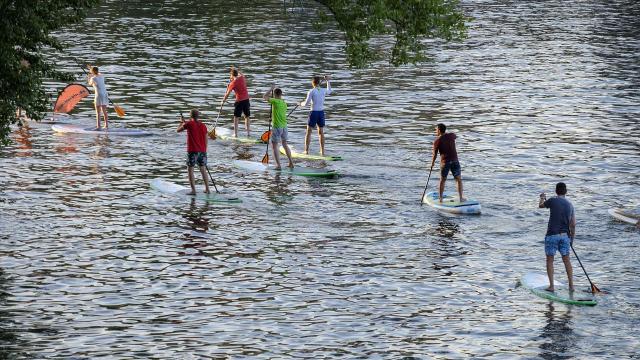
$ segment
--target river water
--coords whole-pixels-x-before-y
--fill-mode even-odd
[[[635,358],[640,351],[639,231],[609,218],[607,208],[640,204],[640,4],[629,1],[462,2],[471,20],[468,40],[453,44],[430,43],[431,63],[393,68],[382,62],[363,70],[348,68],[343,51],[343,35],[331,25],[321,30],[311,24],[314,2],[279,2],[202,4],[194,1],[109,2],[91,12],[86,21],[59,34],[71,47],[56,62],[82,79],[70,55],[101,66],[112,98],[128,111],[124,120],[112,116],[112,126],[152,130],[154,137],[138,138],[54,134],[48,124],[34,124],[13,133],[14,143],[0,151],[0,304],[0,357],[9,359],[88,358],[192,359],[213,358],[541,358],[548,359]],[[210,141],[208,161],[218,183],[245,199],[241,205],[218,205],[160,194],[149,189],[149,180],[159,177],[185,185],[185,135],[175,133],[178,112],[197,107],[213,120],[232,63],[246,72],[252,98],[277,83],[290,103],[303,99],[313,73],[332,74],[334,93],[327,98],[327,152],[344,156],[345,162],[297,164],[336,169],[343,175],[333,181],[247,172],[231,165],[236,158],[260,161],[265,148]],[[536,208],[539,192],[552,193],[556,181],[566,181],[578,220],[575,248],[595,284],[608,291],[593,308],[563,305],[538,298],[516,284],[524,272],[544,272],[543,238],[549,211]],[[418,203],[427,178],[434,124],[444,121],[456,135],[467,195],[483,202],[481,216],[448,216]],[[291,143],[301,149],[307,112],[298,110],[289,119]],[[258,99],[252,102],[254,133],[266,130],[268,107]],[[85,100],[66,121],[94,125],[90,100]],[[574,257],[575,280],[580,291],[588,289],[588,282]],[[220,125],[229,126],[231,111],[225,107]],[[564,269],[556,258],[557,279],[565,281]],[[428,187],[434,190],[438,176],[435,170]],[[52,92],[63,84],[48,83]],[[314,134],[311,151],[318,149]]]

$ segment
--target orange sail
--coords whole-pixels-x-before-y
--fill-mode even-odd
[[[54,112],[61,113],[69,113],[77,104],[80,100],[86,97],[90,94],[89,89],[85,86],[81,84],[69,84],[60,92],[56,101],[54,108]]]

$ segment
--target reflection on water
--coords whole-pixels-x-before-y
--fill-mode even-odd
[[[572,307],[566,307],[562,306],[562,309],[557,309],[555,304],[550,301],[547,305],[547,311],[544,313],[547,319],[547,323],[544,327],[540,336],[544,341],[540,346],[541,351],[540,356],[544,359],[561,359],[574,358],[573,353],[574,349],[577,344],[577,337],[572,328],[571,319],[571,315]]]
[[[472,20],[469,39],[461,44],[428,43],[434,62],[396,69],[380,63],[363,70],[349,69],[344,60],[343,35],[330,23],[326,31],[316,30],[307,17],[316,2],[286,2],[285,7],[306,7],[305,11],[283,10],[283,1],[249,3],[154,0],[105,2],[81,24],[59,35],[71,46],[56,62],[85,81],[71,56],[99,64],[107,76],[110,95],[127,109],[126,118],[113,117],[113,126],[151,130],[158,136],[146,138],[53,134],[49,124],[32,123],[13,134],[15,144],[0,150],[0,261],[4,274],[0,282],[2,350],[15,358],[227,358],[260,356],[267,358],[444,358],[519,357],[628,358],[638,353],[640,306],[638,232],[609,219],[605,209],[637,201],[640,155],[640,83],[639,2],[471,2],[462,4]],[[273,173],[252,173],[233,167],[233,160],[261,161],[266,145],[243,145],[217,140],[209,142],[209,166],[216,183],[243,198],[243,204],[220,204],[150,192],[149,179],[162,178],[188,187],[185,164],[186,135],[175,133],[179,109],[200,108],[211,125],[232,64],[246,72],[251,97],[265,92],[276,81],[291,101],[305,97],[311,74],[331,73],[334,92],[326,101],[328,150],[346,160],[336,162],[296,161],[296,165],[336,169],[342,175],[336,179],[310,179]],[[550,305],[525,291],[514,291],[510,285],[525,272],[545,272],[541,244],[548,215],[536,209],[538,190],[561,179],[568,183],[579,220],[580,250],[597,285],[615,290],[594,308]],[[434,123],[442,122],[459,135],[458,148],[465,176],[465,192],[484,203],[482,217],[442,215],[418,203],[427,178]],[[288,118],[291,146],[302,149],[307,113],[297,110]],[[252,102],[252,132],[267,131],[268,107],[261,100]],[[89,99],[63,121],[91,126],[96,119]],[[218,126],[231,126],[232,106],[224,106]],[[588,287],[586,277],[575,271],[576,287]],[[53,91],[63,84],[48,83]]]

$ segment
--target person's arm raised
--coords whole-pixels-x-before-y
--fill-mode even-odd
[[[543,208],[545,207],[544,204],[547,199],[546,200],[546,195],[544,192],[540,194],[539,201],[539,208]]]
[[[263,95],[263,99],[266,101],[267,101],[271,98],[272,92],[275,88],[275,84],[273,84],[267,92]]]

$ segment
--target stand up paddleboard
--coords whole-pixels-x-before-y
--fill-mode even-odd
[[[621,209],[620,209],[615,208],[607,210],[609,214],[616,219],[626,223],[634,225],[638,223],[639,220],[640,222],[640,215],[627,212],[626,212]]]
[[[213,186],[210,186],[211,193],[208,194],[200,192],[196,193],[196,195],[186,195],[190,190],[189,188],[161,179],[157,178],[150,181],[151,188],[164,193],[185,198],[194,198],[210,202],[223,203],[241,203],[242,201],[240,198],[232,194],[220,193],[214,192]]]
[[[339,174],[334,170],[329,170],[296,166],[292,169],[285,166],[280,170],[276,170],[274,165],[266,165],[260,162],[255,162],[240,160],[235,160],[234,165],[239,168],[251,171],[269,171],[300,176],[310,177],[331,178],[336,176]],[[284,164],[287,163],[285,159]]]
[[[234,135],[233,130],[226,128],[216,127],[215,134],[216,132],[216,137],[222,140],[228,141],[232,141],[249,144],[253,144],[264,143],[260,138],[252,138],[240,135],[240,134],[236,137],[232,136]],[[240,133],[240,129],[239,132]]]
[[[479,202],[473,199],[468,199],[464,202],[460,202],[457,192],[453,193],[443,192],[443,200],[441,204],[439,201],[439,195],[437,191],[426,193],[423,199],[424,203],[426,203],[430,206],[441,211],[457,214],[481,214],[481,206]]]
[[[60,133],[94,134],[95,135],[107,135],[130,136],[148,136],[153,134],[147,131],[136,129],[114,128],[110,128],[106,129],[102,128],[98,130],[94,127],[87,127],[78,125],[70,124],[55,124],[51,127],[53,131]]]
[[[592,294],[579,293],[574,290],[573,294],[569,292],[566,285],[560,282],[554,281],[554,292],[544,290],[549,286],[549,281],[547,276],[539,273],[528,273],[521,277],[521,285],[526,288],[539,297],[550,300],[567,304],[586,306],[594,306],[598,304]]]
[[[291,146],[289,146],[291,153],[292,158],[298,158],[312,160],[338,161],[344,160],[341,156],[324,156],[320,155],[306,154],[299,152],[295,151],[295,149]],[[286,151],[285,151],[284,147],[280,146],[279,151],[280,149],[280,153],[286,155]]]

